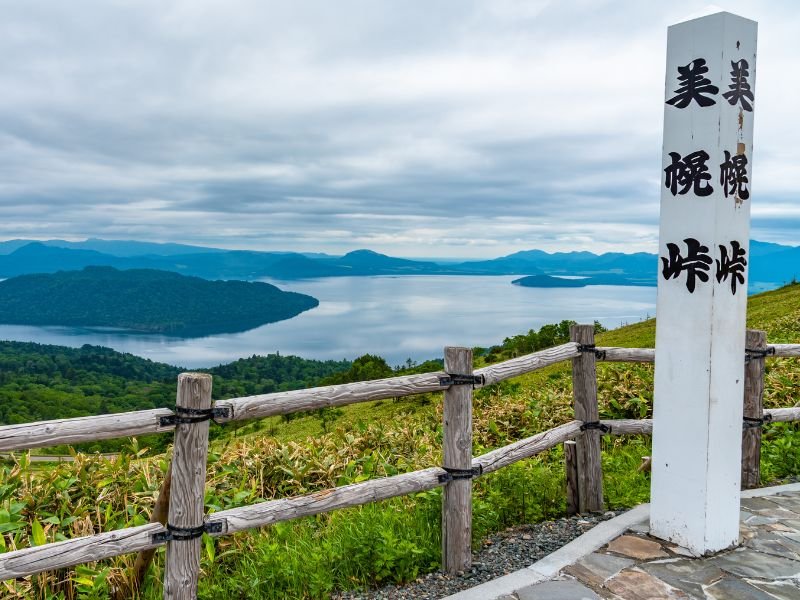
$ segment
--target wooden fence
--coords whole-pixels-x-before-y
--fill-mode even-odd
[[[161,409],[5,426],[0,427],[0,452],[175,431],[173,459],[150,524],[97,534],[0,554],[0,581],[139,551],[135,569],[141,574],[157,546],[167,545],[163,598],[196,598],[202,532],[216,537],[284,521],[443,487],[443,568],[453,574],[470,566],[472,480],[574,439],[578,443],[565,445],[568,509],[575,513],[603,510],[600,435],[651,434],[652,420],[599,420],[595,364],[599,361],[626,362],[654,362],[655,350],[594,346],[593,325],[575,325],[568,343],[472,371],[472,354],[468,348],[445,348],[445,372],[440,372],[223,400],[211,403],[211,375],[187,372],[179,376],[176,410]],[[444,465],[334,488],[303,496],[272,500],[204,515],[203,505],[207,458],[209,417],[220,423],[258,418],[444,390]],[[568,360],[572,361],[575,420],[473,458],[472,453],[472,390]],[[768,357],[800,357],[800,344],[767,345],[764,332],[747,332],[743,441],[743,488],[759,484],[760,426],[765,421],[800,421],[800,407],[763,410],[764,359]]]

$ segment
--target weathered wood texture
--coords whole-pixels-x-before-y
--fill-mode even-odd
[[[623,419],[619,420],[600,420],[601,424],[608,426],[612,429],[607,435],[617,435],[644,434],[648,435],[652,434],[653,423],[653,419],[644,419],[636,420]]]
[[[648,348],[633,348],[611,347],[596,347],[596,359],[610,362],[654,362],[655,358],[655,350]]]
[[[578,356],[577,344],[571,342],[481,368],[475,371],[475,375],[482,375],[485,380],[484,385],[488,385],[541,369],[546,367]]]
[[[603,510],[603,504],[600,431],[587,429],[577,442],[579,493],[579,512],[583,513]],[[579,356],[572,359],[572,375],[575,419],[586,422],[595,422],[599,420],[599,411],[597,397],[596,362],[595,352],[581,352]],[[590,346],[594,344],[594,325],[572,325],[570,329],[571,340],[581,345]]]
[[[223,532],[215,535],[224,535],[292,519],[324,513],[343,508],[352,507],[418,492],[430,490],[440,486],[439,477],[445,474],[444,470],[438,466],[413,472],[329,489],[303,496],[268,501],[247,506],[219,511],[209,516],[209,522],[223,522]]]
[[[96,416],[35,422],[26,424],[0,426],[0,451],[20,450],[52,446],[62,444],[71,444],[170,431],[174,426],[160,427],[158,418],[174,414],[168,409],[153,409],[155,410],[138,411]]]
[[[171,481],[172,465],[170,464],[161,487],[150,518],[150,523],[159,523],[163,525],[167,523],[171,489]],[[139,552],[136,558],[132,571],[130,579],[130,596],[133,597],[140,588],[146,573],[151,563],[156,550],[155,547]]]
[[[765,360],[760,358],[754,358],[745,363],[744,396],[743,415],[744,419],[761,419],[763,415],[763,400],[765,365]],[[742,432],[742,452],[741,485],[742,489],[750,489],[760,486],[761,427],[745,427]],[[749,350],[766,350],[766,332],[747,329],[745,347]]]
[[[484,474],[492,472],[521,460],[535,455],[558,445],[568,439],[572,439],[581,435],[580,428],[582,422],[572,421],[546,431],[513,443],[498,449],[493,450],[473,459],[473,466],[480,466]]]
[[[773,344],[768,346],[768,348],[774,348],[774,356],[779,357],[800,357],[800,344]]]
[[[405,376],[292,391],[228,399],[216,402],[215,407],[228,407],[234,412],[230,419],[222,418],[217,421],[253,419],[330,407],[342,406],[356,403],[445,390],[439,382],[439,378],[447,376],[444,372],[431,373]]]
[[[763,413],[766,419],[767,415],[771,421],[780,421],[784,422],[793,421],[800,421],[800,407],[795,407],[791,408],[764,409]]]
[[[218,421],[253,419],[324,408],[445,390],[438,380],[447,375],[443,371],[424,374],[412,375],[293,391],[243,397],[217,401],[214,406],[231,408],[233,415],[229,418],[219,418]],[[576,344],[568,343],[563,345],[547,349],[476,370],[475,374],[484,376],[487,385],[537,370],[576,356]]]
[[[567,515],[573,515],[579,512],[579,493],[577,463],[577,443],[573,440],[567,440],[563,444],[565,468],[566,494],[566,509]]]
[[[165,531],[161,524],[148,524],[141,526],[67,540],[5,553],[0,556],[0,580],[24,577],[43,571],[51,571],[75,565],[104,559],[128,553],[135,552],[159,546],[151,541],[153,535]]]
[[[209,421],[177,424],[175,435],[172,464],[172,480],[168,522],[174,527],[187,529],[202,526],[204,519],[204,497],[206,478]],[[200,566],[201,538],[188,540],[170,540],[167,546],[163,596],[165,600],[192,600],[196,598]],[[189,409],[207,409],[211,407],[212,375],[199,373],[183,373],[179,375],[176,406]]]
[[[442,512],[442,565],[445,572],[453,574],[467,569],[471,563],[472,507],[472,481],[468,479],[457,479],[446,484],[443,491]],[[443,405],[443,465],[448,468],[467,470],[471,469],[472,457],[472,386],[463,384],[452,386],[445,391]],[[446,347],[444,351],[444,368],[448,374],[471,375],[473,370],[472,363],[472,352],[470,348]]]
[[[648,348],[632,348],[610,347],[602,347],[598,346],[596,349],[599,354],[598,360],[603,360],[609,362],[654,362],[655,358],[655,350]],[[768,356],[781,357],[800,357],[800,344],[771,344],[766,347],[775,353]]]

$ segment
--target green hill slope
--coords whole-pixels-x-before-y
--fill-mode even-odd
[[[748,328],[766,330],[769,343],[800,343],[800,284],[792,284],[770,291],[748,297],[747,324]],[[634,347],[655,347],[655,318],[603,333],[598,338],[598,345]]]

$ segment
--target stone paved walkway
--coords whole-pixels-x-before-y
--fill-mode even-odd
[[[646,520],[632,526],[620,536],[562,569],[551,580],[519,587],[514,592],[501,595],[484,595],[485,600],[617,600],[800,600],[800,491],[786,491],[763,496],[742,499],[740,546],[709,557],[695,559],[687,549],[650,537]]]

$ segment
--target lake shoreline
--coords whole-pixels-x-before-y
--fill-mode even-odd
[[[510,284],[519,276],[485,275],[386,275],[311,279],[287,283],[271,279],[262,280],[290,291],[306,294],[319,299],[319,306],[290,319],[266,325],[244,332],[186,339],[154,334],[141,334],[83,328],[0,325],[0,339],[43,343],[75,347],[87,344],[103,346],[183,368],[207,368],[255,355],[280,354],[320,360],[350,360],[367,353],[383,356],[391,366],[405,363],[409,359],[417,362],[440,357],[445,346],[486,347],[502,343],[503,339],[567,319],[582,322],[600,321],[606,327],[613,328],[654,316],[656,288],[600,285],[579,289],[550,289],[526,288]]]

